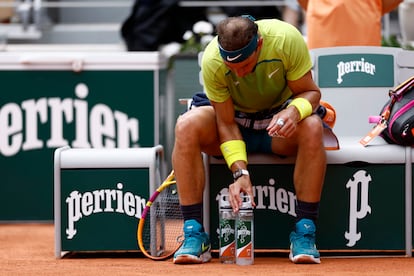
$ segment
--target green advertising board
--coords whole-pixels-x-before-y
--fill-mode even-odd
[[[61,173],[62,180],[61,185],[61,243],[62,251],[78,252],[83,251],[125,251],[138,250],[137,237],[137,226],[146,202],[149,197],[149,174],[148,169],[63,169]],[[99,201],[95,200],[99,195]],[[88,206],[85,202],[89,202]]]
[[[317,245],[320,250],[353,251],[403,251],[405,246],[404,241],[404,186],[397,183],[404,183],[405,172],[405,164],[372,164],[360,162],[345,164],[328,164],[321,201],[317,232]],[[294,168],[292,164],[256,164],[249,162],[249,170],[254,187],[256,207],[254,211],[255,231],[255,248],[267,250],[282,249],[287,250],[289,246],[289,235],[293,228],[296,215],[295,210],[295,202],[296,198],[292,178]],[[209,166],[210,203],[210,230],[213,248],[218,249],[218,239],[217,235],[218,223],[218,195],[226,190],[228,186],[232,181],[232,177],[226,165],[214,160]]]
[[[74,148],[114,148],[147,147],[164,143],[169,136],[166,119],[169,115],[166,101],[167,87],[167,61],[156,52],[140,53],[118,53],[98,54],[91,53],[75,54],[77,66],[74,71],[73,64],[64,60],[72,60],[74,56],[67,53],[40,54],[28,53],[1,53],[0,58],[0,79],[2,86],[0,105],[0,164],[3,173],[0,183],[0,221],[51,221],[53,217],[53,151],[57,148],[67,145]],[[55,61],[58,56],[62,61]]]
[[[137,234],[138,224],[150,196],[158,186],[162,170],[163,147],[159,145],[154,147],[147,147],[124,149],[98,149],[94,148],[86,149],[75,149],[68,146],[59,148],[54,153],[54,211],[55,233],[55,256],[59,258],[68,252],[90,252],[105,251],[109,252],[122,251],[138,251]]]
[[[330,88],[339,87],[394,87],[394,56],[390,54],[342,54],[322,55],[317,58],[317,65],[319,69],[317,73],[318,77],[317,79],[319,87],[323,88],[332,87]]]

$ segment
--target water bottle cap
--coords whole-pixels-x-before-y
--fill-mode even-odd
[[[220,195],[219,206],[221,208],[231,208],[231,205],[229,199],[229,194],[227,193],[225,193]]]
[[[251,198],[247,195],[243,195],[245,194],[241,195],[242,202],[241,209],[252,209],[252,205]]]

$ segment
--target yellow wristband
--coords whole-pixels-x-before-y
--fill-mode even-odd
[[[300,120],[302,120],[312,114],[313,110],[312,106],[308,100],[304,98],[295,98],[289,103],[288,107],[291,106],[295,106],[298,111],[300,115]]]
[[[232,164],[237,161],[242,160],[240,161],[245,161],[247,164],[247,159],[246,146],[244,141],[242,140],[228,140],[230,141],[223,142],[220,146],[221,151],[226,162],[229,168],[231,168]]]

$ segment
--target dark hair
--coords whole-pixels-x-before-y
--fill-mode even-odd
[[[234,51],[242,48],[247,45],[256,34],[257,34],[258,28],[257,24],[250,19],[245,17],[229,17],[219,22],[216,28],[217,33],[218,37],[218,41],[222,48],[228,51]]]

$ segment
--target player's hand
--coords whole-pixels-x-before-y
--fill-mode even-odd
[[[253,188],[250,179],[250,177],[246,175],[242,175],[244,176],[239,177],[235,182],[229,185],[229,189],[230,201],[233,211],[236,213],[238,212],[240,207],[241,207],[242,201],[240,194],[243,193],[247,194],[250,198],[252,203],[253,208],[254,207],[256,206],[254,200]]]
[[[269,125],[266,129],[268,132],[269,136],[274,137],[288,138],[292,136],[296,130],[297,124],[296,118],[292,119],[296,115],[292,114],[291,115],[291,110],[286,109],[274,115]]]

